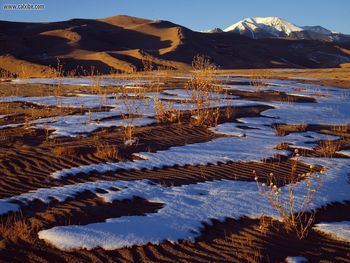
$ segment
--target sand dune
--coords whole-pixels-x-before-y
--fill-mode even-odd
[[[196,32],[179,25],[166,21],[155,21],[126,16],[116,16],[98,20],[74,19],[67,21],[47,23],[23,23],[0,21],[0,68],[18,75],[33,76],[40,76],[47,75],[49,71],[48,66],[56,67],[58,58],[63,66],[64,73],[74,70],[73,74],[89,74],[93,68],[100,73],[106,74],[112,71],[119,71],[126,72],[142,68],[142,60],[147,60],[153,63],[153,67],[163,67],[175,69],[188,69],[194,56],[199,52],[210,57],[211,61],[222,68],[256,68],[279,67],[336,67],[343,63],[350,61],[349,51],[347,47],[339,47],[331,43],[316,41],[308,41],[277,39],[268,39],[254,40],[233,34],[208,34]]]

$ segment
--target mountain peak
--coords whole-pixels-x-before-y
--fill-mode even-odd
[[[305,30],[311,31],[317,33],[327,35],[331,35],[333,32],[321,26],[303,26],[302,28]]]
[[[224,30],[226,32],[232,32],[239,33],[243,35],[249,35],[253,38],[268,37],[283,37],[287,36],[292,32],[298,31],[302,31],[303,29],[297,26],[290,22],[279,17],[254,17],[252,18],[246,18],[236,23],[229,27]]]
[[[201,32],[205,33],[220,33],[224,32],[222,29],[218,28],[213,28],[211,29],[209,29]]]

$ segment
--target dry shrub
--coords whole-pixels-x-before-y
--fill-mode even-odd
[[[335,155],[338,150],[339,152],[340,146],[340,141],[338,140],[334,141],[330,140],[325,140],[320,142],[318,148],[317,146],[316,150],[322,157],[331,158]]]
[[[125,128],[124,138],[124,142],[126,146],[130,145],[134,144],[134,143],[136,140],[133,135],[134,134],[135,126],[131,125],[127,125],[123,128]]]
[[[11,142],[11,136],[7,133],[1,130],[0,131],[0,142],[8,143]]]
[[[336,132],[343,133],[347,133],[348,129],[348,126],[346,125],[336,125],[332,127],[332,130]]]
[[[281,126],[275,126],[272,128],[274,128],[276,136],[284,136],[286,135],[286,131],[283,129],[279,127]]]
[[[137,88],[129,90],[126,89],[122,89],[120,94],[114,98],[116,99],[120,99],[123,104],[125,112],[121,111],[122,120],[123,118],[126,122],[124,132],[125,130],[124,138],[128,145],[133,141],[133,132],[135,129],[134,120],[133,116],[137,116],[142,115],[145,104],[146,106],[149,102],[149,98],[145,97],[145,90],[142,88]]]
[[[227,119],[231,119],[234,115],[234,111],[233,107],[225,107],[225,116]]]
[[[143,59],[142,62],[143,67],[143,71],[148,72],[152,71],[154,69],[152,61],[145,59]]]
[[[40,227],[40,223],[38,221],[34,220],[30,221],[24,217],[21,213],[11,213],[6,219],[0,222],[0,235],[3,239],[7,240],[16,241],[17,239],[24,240],[28,240],[33,237],[39,228]]]
[[[259,219],[259,224],[258,228],[259,232],[263,234],[264,235],[265,235],[269,232],[270,228],[271,227],[273,223],[273,219],[269,217],[265,216],[261,216]]]
[[[305,132],[307,129],[307,125],[305,124],[287,125],[280,124],[278,125],[274,125],[273,127],[277,136],[284,136],[289,132]]]
[[[195,108],[196,109],[192,110],[193,124],[197,126],[213,126],[217,125],[220,114],[220,109],[221,97],[223,93],[223,89],[216,79],[214,74],[216,67],[210,63],[209,59],[202,55],[196,55],[193,60],[192,64],[193,70],[191,77],[186,84],[185,88],[190,92],[191,102],[195,104]]]
[[[295,102],[296,100],[296,98],[287,94],[285,98],[282,97],[281,101],[284,102],[288,103],[286,104],[291,104]]]
[[[102,144],[96,147],[96,156],[102,159],[116,159],[118,158],[118,154],[119,152],[117,146],[113,145],[106,144]]]
[[[172,102],[165,102],[161,100],[157,97],[155,95],[154,100],[155,118],[161,123],[166,123],[181,122],[182,113],[181,110],[178,110],[174,109],[174,103]]]
[[[266,70],[257,70],[252,72],[251,77],[250,85],[254,87],[255,87],[257,93],[259,93],[260,92],[262,87],[267,86],[266,82],[270,77],[270,72]]]
[[[164,102],[157,97],[154,97],[154,104],[156,119],[161,122],[165,122],[167,118],[165,108],[166,107]]]
[[[75,148],[67,146],[58,146],[53,149],[53,153],[57,156],[73,156],[77,154],[76,150],[75,149]]]
[[[294,153],[294,161],[291,173],[285,177],[285,181],[287,192],[283,197],[281,197],[282,189],[277,186],[277,177],[272,173],[270,173],[266,183],[259,183],[257,173],[253,171],[254,176],[258,186],[259,190],[266,198],[272,206],[279,214],[283,221],[283,225],[287,232],[294,232],[299,239],[303,239],[307,236],[309,231],[312,227],[315,219],[315,212],[310,209],[310,207],[316,193],[321,188],[321,178],[319,173],[323,173],[323,170],[317,172],[314,166],[310,165],[310,169],[307,173],[296,176],[295,172],[297,169],[299,154],[297,148]],[[295,205],[295,195],[298,179],[301,176],[306,182],[306,190],[304,196],[301,197],[301,203]]]
[[[59,58],[57,58],[56,61],[56,65],[53,65],[49,66],[49,70],[46,72],[45,77],[51,78],[49,77],[55,77],[59,78],[64,76],[64,66],[61,62]]]
[[[307,125],[305,124],[297,124],[293,126],[295,130],[295,131],[302,132],[306,131],[307,127]]]
[[[0,68],[0,79],[9,80],[9,79],[13,79],[15,76],[15,74],[11,73],[11,72]]]

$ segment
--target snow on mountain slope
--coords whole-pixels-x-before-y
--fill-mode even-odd
[[[321,26],[303,26],[302,29],[309,31],[310,31],[321,34],[327,35],[331,35],[332,33],[333,32]]]
[[[236,32],[242,34],[246,34],[246,32],[250,32],[253,38],[255,38],[255,32],[263,32],[271,35],[272,36],[279,37],[288,36],[292,32],[298,31],[302,31],[303,29],[281,18],[277,17],[256,17],[254,18],[247,18],[236,23],[229,27],[224,30],[226,32]]]
[[[211,29],[207,29],[209,30],[202,31],[202,33],[221,33],[224,31],[222,29],[218,28],[213,28]]]
[[[317,40],[335,42],[342,43],[346,42],[350,42],[350,36],[340,33],[334,32],[325,28],[321,26],[306,26],[300,27],[290,22],[278,17],[256,17],[252,18],[245,18],[222,31],[232,33],[243,35],[255,39],[267,38],[276,37],[287,37],[293,39],[313,40]]]

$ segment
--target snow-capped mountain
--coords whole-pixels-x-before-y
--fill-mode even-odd
[[[229,27],[224,30],[226,32],[233,32],[248,36],[252,38],[273,37],[285,37],[289,35],[293,32],[303,31],[303,29],[285,20],[278,17],[257,17],[255,18],[247,18],[236,23]]]
[[[256,17],[254,18],[247,18],[242,20],[223,30],[225,32],[234,33],[246,36],[255,39],[277,37],[286,37],[294,39],[319,40],[325,41],[340,42],[350,42],[350,36],[329,30],[323,27],[319,26],[306,26],[300,27],[288,21],[278,17]]]

